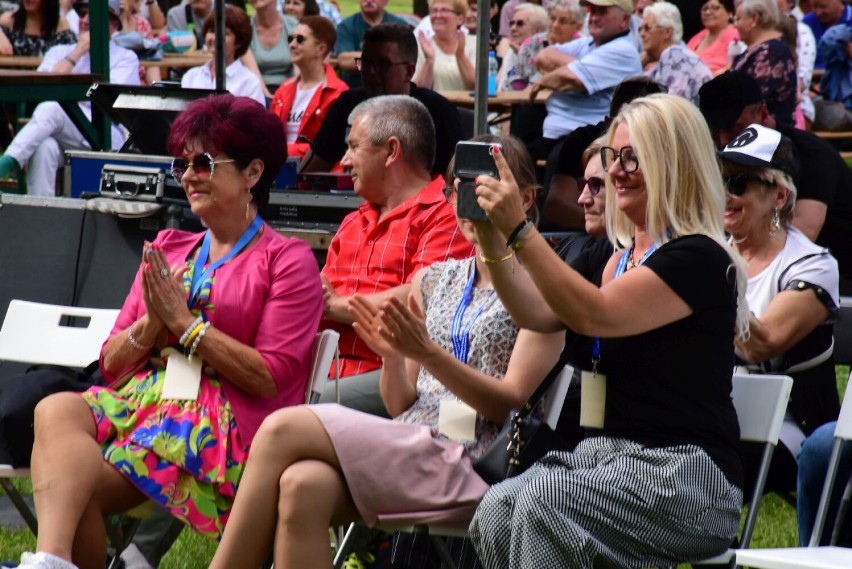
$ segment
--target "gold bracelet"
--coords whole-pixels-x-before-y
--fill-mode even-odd
[[[514,255],[514,251],[510,251],[508,254],[498,259],[491,258],[487,257],[482,253],[479,254],[479,259],[484,263],[492,265],[494,264],[498,264],[505,261],[512,259]]]

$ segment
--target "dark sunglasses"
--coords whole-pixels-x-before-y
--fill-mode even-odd
[[[578,179],[578,188],[581,192],[587,186],[588,186],[590,193],[593,197],[598,195],[600,191],[604,186],[604,180],[599,177],[591,177],[587,179],[582,177]]]
[[[509,23],[510,27],[518,27],[523,28],[526,24],[526,22],[522,20],[511,20]]]
[[[174,178],[180,181],[188,169],[192,167],[197,177],[203,181],[212,180],[214,173],[216,164],[235,162],[234,159],[215,160],[208,152],[195,156],[192,162],[188,162],[183,158],[177,158],[173,159],[171,167],[171,173]]]
[[[736,196],[741,196],[745,194],[750,182],[756,182],[766,186],[770,186],[774,185],[773,183],[758,177],[745,174],[737,174],[730,176],[724,176],[723,181],[729,194]]]
[[[287,38],[288,43],[292,43],[295,40],[297,44],[301,44],[305,42],[308,38],[306,36],[299,34],[296,34],[292,35],[288,35]]]

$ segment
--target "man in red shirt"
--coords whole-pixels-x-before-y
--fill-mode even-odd
[[[357,292],[378,304],[391,295],[406,300],[414,272],[421,268],[445,259],[470,257],[474,251],[459,230],[452,206],[446,201],[442,191],[445,186],[444,177],[430,175],[435,153],[435,132],[431,117],[425,106],[414,98],[400,95],[372,97],[358,105],[349,116],[348,149],[340,164],[351,171],[355,192],[366,200],[357,210],[346,216],[331,243],[322,275],[325,293],[325,320],[321,326],[340,331],[341,376],[346,378],[338,382],[341,404],[367,412],[387,416],[378,388],[381,359],[363,343],[351,327],[353,319],[348,310],[349,297]],[[331,381],[320,401],[335,401],[335,384]]]

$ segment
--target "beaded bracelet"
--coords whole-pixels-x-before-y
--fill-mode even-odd
[[[183,344],[185,350],[188,350],[197,336],[201,329],[203,328],[204,322],[199,322],[193,329]]]
[[[182,335],[179,340],[180,344],[186,347],[189,336],[198,325],[203,322],[203,318],[199,315],[187,328]]]
[[[127,332],[128,341],[133,348],[137,350],[144,351],[150,350],[154,346],[145,346],[139,342],[133,333],[132,329],[135,322],[128,327]]]
[[[202,338],[203,338],[211,324],[210,322],[205,322],[202,326],[195,339],[189,351],[188,358],[189,361],[192,361],[195,354]]]

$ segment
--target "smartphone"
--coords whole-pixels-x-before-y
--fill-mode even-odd
[[[499,174],[492,153],[495,146],[502,150],[502,145],[498,143],[469,141],[459,141],[456,146],[454,172],[454,177],[459,178],[460,182],[457,193],[457,212],[460,217],[477,221],[489,221],[485,212],[478,203],[475,191],[476,184],[475,180],[477,176],[484,174],[499,179]]]

